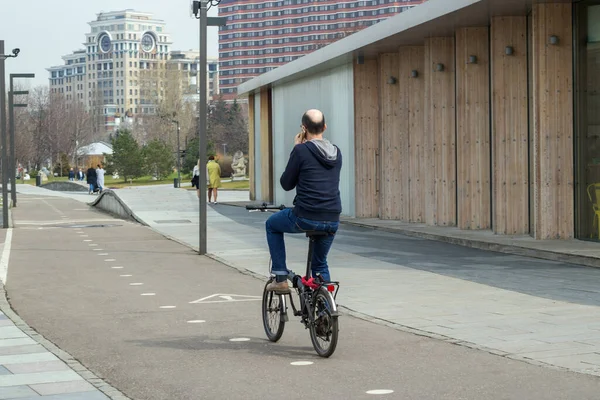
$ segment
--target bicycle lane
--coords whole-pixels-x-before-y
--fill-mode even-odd
[[[56,198],[42,202],[23,197],[14,214],[13,246],[8,271],[8,291],[13,307],[27,323],[106,381],[134,399],[207,399],[322,398],[341,397],[356,399],[371,397],[369,390],[393,390],[386,398],[419,399],[529,398],[534,399],[568,398],[591,399],[596,397],[599,382],[592,377],[541,368],[399,331],[346,316],[341,317],[340,340],[335,354],[329,359],[322,359],[314,354],[307,331],[292,317],[280,342],[274,345],[265,339],[260,318],[260,301],[235,296],[256,296],[261,294],[263,282],[203,257],[147,228],[100,214],[73,200]],[[303,361],[308,365],[291,365]],[[205,301],[190,303],[208,297]]]
[[[334,277],[342,282],[339,303],[359,316],[405,330],[539,365],[551,366],[596,375],[600,375],[600,343],[598,339],[600,310],[600,297],[594,283],[600,275],[600,270],[584,267],[472,249],[390,233],[342,225],[330,256]],[[260,276],[266,276],[269,257],[264,235],[264,221],[269,215],[265,213],[249,213],[242,208],[220,205],[208,207],[208,251],[227,264]],[[190,193],[169,191],[164,188],[137,188],[132,190],[116,192],[136,214],[158,231],[192,246],[197,246],[198,234],[195,196]],[[298,272],[304,270],[307,240],[297,234],[286,237],[288,265]],[[171,219],[186,218],[190,224],[158,224],[166,213]],[[177,206],[161,212],[155,207],[168,197]],[[184,204],[191,208],[183,212],[179,207]],[[225,191],[221,201],[229,201]]]

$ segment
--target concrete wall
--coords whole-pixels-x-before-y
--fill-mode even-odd
[[[123,219],[137,222],[141,224],[146,225],[146,223],[137,217],[133,212],[119,197],[109,190],[104,192],[91,203],[90,205],[97,208]]]
[[[296,81],[276,86],[272,89],[273,97],[272,105],[273,131],[274,203],[291,205],[295,195],[295,190],[286,193],[279,184],[279,180],[284,170],[294,143],[294,136],[300,131],[301,119],[303,112],[312,108],[317,108],[324,112],[328,128],[324,136],[339,147],[343,156],[343,163],[340,181],[340,187],[343,215],[354,216],[355,207],[354,200],[354,148],[353,71],[351,63],[313,76]]]

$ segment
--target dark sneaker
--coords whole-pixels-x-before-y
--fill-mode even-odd
[[[274,291],[277,293],[290,293],[290,291],[289,286],[287,281],[279,282],[273,281],[267,285],[266,290],[269,291]]]

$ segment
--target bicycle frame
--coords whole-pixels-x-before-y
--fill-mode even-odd
[[[292,282],[300,300],[300,309],[296,309],[291,293],[287,294],[289,297],[291,306],[295,316],[301,316],[306,329],[312,324],[314,317],[312,299],[313,294],[322,287],[326,287],[328,293],[332,298],[330,302],[333,309],[330,311],[332,316],[339,316],[335,300],[339,289],[339,282],[335,281],[324,283],[317,281],[316,283],[312,275],[312,258],[314,251],[314,247],[316,240],[314,235],[307,233],[309,240],[309,247],[308,251],[306,273],[304,277],[298,275],[290,270],[287,278]],[[268,210],[275,210],[279,211],[288,208],[283,205],[277,206],[269,206],[266,202],[259,206],[255,205],[247,205],[245,208],[251,212],[256,211],[264,212]],[[289,321],[287,314],[286,294],[279,295],[281,308],[281,319],[286,322]]]

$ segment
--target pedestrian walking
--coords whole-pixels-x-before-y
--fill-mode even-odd
[[[89,194],[90,194],[94,193],[96,189],[97,181],[96,169],[92,166],[89,167],[86,174],[87,176],[87,182],[89,186]]]
[[[97,167],[96,171],[97,181],[97,185],[100,192],[102,192],[102,191],[104,187],[104,181],[105,171],[102,167],[102,166],[98,164]]]
[[[70,168],[68,175],[69,182],[70,181],[74,181],[75,177],[75,173],[73,168]]]
[[[197,194],[198,198],[200,197],[199,184],[199,167],[197,163],[194,167],[193,172],[193,176],[191,182],[193,187],[196,187]]]
[[[82,170],[80,169],[82,168],[79,168],[77,173],[77,177],[78,181],[83,181],[85,176]]]
[[[208,193],[208,203],[212,202],[211,201],[211,194],[214,199],[213,204],[217,204],[217,200],[218,188],[221,187],[220,174],[221,176],[221,169],[219,165],[215,160],[215,157],[211,155],[208,162],[206,166],[207,173]]]

